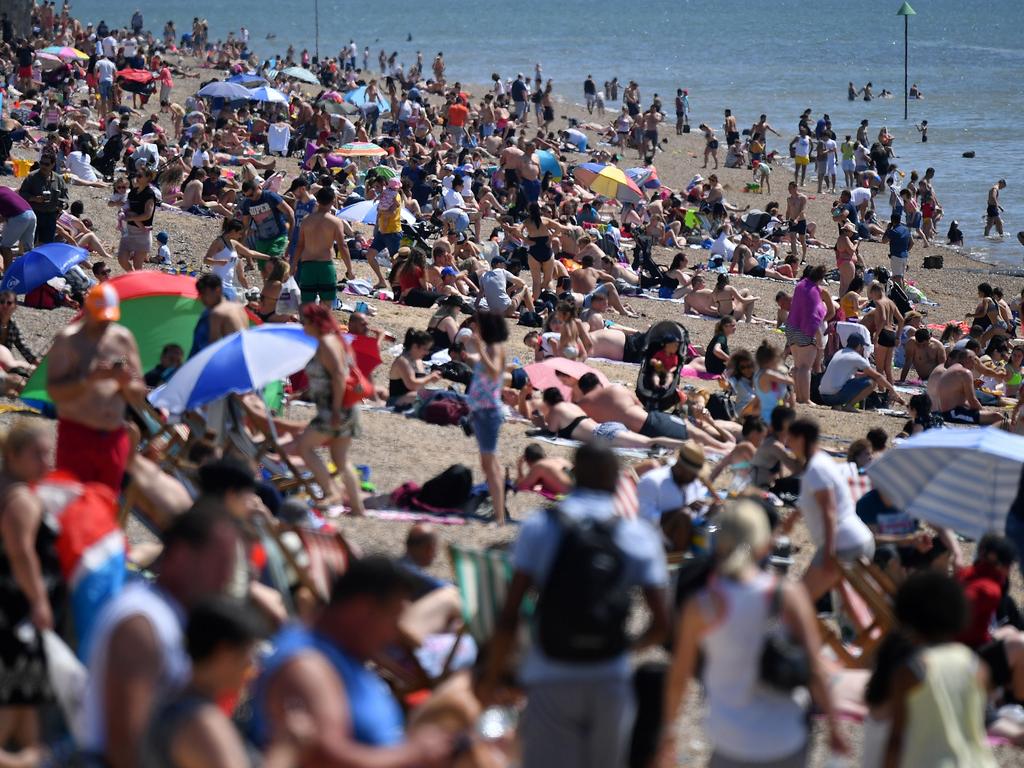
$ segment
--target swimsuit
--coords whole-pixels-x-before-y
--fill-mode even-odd
[[[575,429],[581,423],[588,418],[585,414],[577,417],[566,426],[556,432],[557,437],[564,439],[573,439],[572,436]]]
[[[980,424],[980,410],[961,406],[939,413],[944,421],[952,423],[967,424],[976,425]]]
[[[534,242],[528,249],[529,254],[538,262],[543,263],[551,259],[553,255],[548,236],[535,236],[531,238]]]
[[[599,438],[611,442],[621,433],[629,430],[623,423],[612,421],[599,424],[595,429],[593,433],[594,438]]]

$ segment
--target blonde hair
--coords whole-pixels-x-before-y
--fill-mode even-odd
[[[0,454],[3,458],[5,467],[9,457],[22,453],[28,447],[46,435],[46,427],[42,422],[20,419],[15,422],[0,439]]]

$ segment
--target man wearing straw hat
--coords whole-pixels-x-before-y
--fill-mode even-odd
[[[692,532],[692,524],[687,509],[705,502],[705,491],[711,494],[710,499],[713,503],[718,501],[713,488],[710,484],[704,449],[693,440],[688,440],[680,447],[674,463],[653,470],[644,474],[637,484],[639,516],[665,531],[672,531],[672,540],[681,544],[688,543]]]

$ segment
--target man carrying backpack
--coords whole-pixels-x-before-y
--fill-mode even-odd
[[[514,644],[521,605],[530,589],[537,591],[538,600],[533,622],[531,647],[520,670],[520,680],[529,695],[522,731],[522,764],[534,768],[562,768],[585,765],[589,768],[617,768],[624,764],[636,711],[629,654],[661,641],[669,628],[666,601],[667,570],[664,553],[655,529],[644,521],[619,519],[614,513],[613,498],[619,476],[618,459],[609,448],[585,444],[577,450],[574,467],[576,488],[556,506],[535,514],[523,524],[513,555],[514,575],[489,655],[489,665],[480,685],[480,698],[487,703]],[[640,586],[651,615],[650,625],[640,637],[628,638],[626,631],[632,592]]]

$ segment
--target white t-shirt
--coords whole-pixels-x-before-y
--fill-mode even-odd
[[[795,152],[795,156],[805,158],[809,157],[810,151],[810,139],[806,136],[801,136],[797,138],[794,146]]]
[[[455,208],[465,208],[465,203],[462,195],[450,188],[445,188],[442,194],[442,204],[444,210],[449,210]]]
[[[133,57],[136,55],[138,47],[137,42],[135,38],[129,38],[124,45],[124,53],[125,57]]]
[[[103,58],[96,63],[95,70],[98,82],[112,82],[116,71],[116,65],[107,58]]]
[[[872,368],[869,361],[859,353],[849,348],[843,348],[834,355],[820,381],[819,390],[821,394],[832,395],[838,393],[842,386],[855,377],[858,371]]]
[[[68,155],[65,160],[67,170],[75,176],[90,182],[98,181],[98,177],[95,170],[91,165],[88,157],[81,152],[76,150]]]
[[[851,202],[857,207],[859,207],[865,203],[869,202],[871,198],[871,193],[869,189],[862,187],[857,187],[851,190]]]
[[[706,488],[696,479],[681,488],[672,476],[672,466],[664,466],[643,474],[637,485],[639,516],[654,525],[659,527],[661,517],[664,513],[685,507],[698,501],[706,494]]]
[[[839,472],[836,462],[826,453],[818,450],[810,461],[801,479],[801,488],[796,507],[801,511],[812,540],[818,548],[825,545],[825,533],[823,512],[815,497],[817,491],[830,490],[835,503],[835,519],[836,523],[835,546],[837,551],[854,549],[864,545],[872,539],[872,533],[856,514],[856,510],[847,481]]]
[[[192,162],[192,168],[205,168],[209,162],[209,158],[208,153],[202,150],[197,150],[193,153]]]
[[[113,36],[109,35],[103,39],[101,44],[104,55],[109,59],[113,59],[116,56],[117,42]]]
[[[832,139],[825,140],[826,161],[830,163],[835,163],[838,151],[838,144]]]
[[[566,132],[567,141],[575,146],[578,151],[582,152],[586,150],[588,145],[588,137],[583,132],[573,129],[568,129]]]

